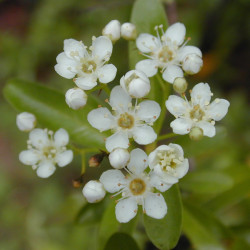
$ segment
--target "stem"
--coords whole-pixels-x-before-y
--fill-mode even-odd
[[[85,173],[86,169],[86,156],[84,152],[81,156],[82,156],[81,164],[82,162],[81,167],[81,175],[83,175]]]
[[[170,134],[166,134],[158,136],[158,141],[167,139],[177,136],[177,135],[173,133],[168,133]]]
[[[177,22],[178,20],[177,9],[175,0],[167,0],[165,4],[165,8],[168,19],[168,21],[169,25],[170,25]]]
[[[68,146],[77,154],[84,154],[93,152],[97,152],[99,150],[96,148],[79,148],[76,146],[72,144]]]
[[[102,84],[102,88],[106,93],[109,97],[111,92],[108,86],[106,85],[108,84]]]

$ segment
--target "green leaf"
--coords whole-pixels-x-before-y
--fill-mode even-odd
[[[159,248],[164,250],[171,249],[175,247],[179,239],[181,231],[182,215],[182,207],[180,194],[179,189],[177,183],[164,193],[164,197],[168,206],[168,210],[167,214],[164,218],[159,220],[151,218],[146,215],[144,217],[144,223],[147,235],[154,245]]]
[[[4,96],[10,104],[20,112],[25,111],[35,114],[38,120],[39,124],[47,128],[54,130],[61,128],[66,129],[70,135],[71,140],[85,146],[97,147],[104,150],[104,136],[90,125],[87,120],[87,115],[90,110],[97,107],[98,103],[96,99],[90,96],[89,96],[87,105],[82,110],[76,111],[69,108],[65,102],[65,98],[63,94],[50,88],[37,84],[27,82],[20,80],[10,80],[4,89]]]
[[[139,250],[139,248],[136,243],[134,239],[129,235],[124,233],[116,233],[112,235],[108,241],[104,249],[105,250]]]

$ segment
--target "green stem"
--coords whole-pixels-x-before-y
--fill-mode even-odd
[[[170,134],[166,134],[158,136],[158,140],[157,138],[158,141],[167,139],[177,136],[177,135],[173,133],[168,133]]]
[[[83,154],[81,154],[82,159],[81,162],[82,163],[81,166],[81,175],[83,175],[85,173],[86,169],[86,156],[84,152]]]
[[[69,146],[76,154],[84,154],[93,152],[97,152],[99,150],[96,148],[79,148],[76,146],[72,144]]]
[[[108,84],[102,84],[102,88],[106,93],[109,97],[111,92],[108,86],[106,85]]]

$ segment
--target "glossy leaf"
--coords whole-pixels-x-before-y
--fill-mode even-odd
[[[25,111],[33,113],[37,117],[39,124],[47,128],[54,130],[61,128],[66,129],[70,135],[71,140],[79,144],[86,146],[97,147],[103,149],[104,147],[104,136],[97,130],[90,126],[87,120],[87,115],[90,110],[97,107],[99,103],[96,99],[90,96],[89,97],[87,105],[82,109],[77,111],[70,109],[65,102],[65,98],[63,94],[53,89],[37,84],[27,82],[20,80],[10,80],[4,89],[4,96],[10,104],[20,112]]]
[[[164,218],[159,220],[151,218],[146,215],[144,217],[144,223],[147,235],[154,245],[159,248],[165,250],[174,248],[178,241],[180,236],[181,231],[182,215],[182,210],[181,199],[179,189],[177,184],[173,186],[163,194],[167,204],[168,210],[167,214]]]

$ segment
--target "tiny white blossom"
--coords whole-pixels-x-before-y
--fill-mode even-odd
[[[32,114],[27,112],[23,112],[19,114],[18,114],[16,118],[16,123],[19,130],[27,132],[31,131],[36,125],[36,117]]]
[[[170,83],[174,82],[175,78],[179,77],[183,77],[183,70],[189,73],[197,73],[200,69],[202,65],[202,55],[201,51],[197,47],[191,46],[185,46],[188,40],[184,42],[186,31],[184,24],[180,23],[176,23],[168,27],[168,29],[164,33],[162,26],[156,27],[157,37],[149,34],[145,33],[140,34],[136,41],[137,48],[141,51],[143,55],[149,58],[141,61],[136,64],[136,69],[142,71],[149,77],[153,76],[158,72],[158,68],[163,69],[160,71],[164,74],[162,76],[164,80]],[[162,36],[159,35],[158,29],[161,29]]]
[[[153,171],[153,172],[157,174],[162,182],[164,184],[170,185],[178,182],[178,179],[182,178],[187,173],[189,166],[188,160],[184,158],[184,154],[183,150],[180,145],[170,143],[169,145],[162,145],[158,147],[152,152],[150,153],[148,158],[149,166]],[[163,190],[159,188],[160,191],[166,191],[164,186],[166,185],[162,185]]]
[[[109,38],[101,36],[97,38],[93,37],[92,47],[90,45],[89,49],[81,42],[77,41],[73,39],[68,39],[64,40],[64,52],[61,53],[56,57],[57,63],[55,66],[55,71],[60,75],[65,78],[70,79],[74,78],[75,84],[80,88],[84,90],[89,90],[93,88],[97,85],[98,78],[100,82],[105,84],[111,82],[115,78],[117,70],[113,64],[106,64],[109,60],[112,53],[113,45]]]
[[[166,102],[166,106],[170,113],[177,118],[169,125],[172,127],[174,133],[183,135],[190,133],[191,129],[196,127],[200,128],[203,132],[204,136],[212,137],[216,134],[215,127],[215,122],[220,120],[227,114],[230,103],[226,100],[217,98],[210,104],[211,97],[213,94],[211,93],[209,85],[205,83],[196,84],[191,92],[191,100],[189,101],[183,99],[183,98],[173,95],[169,96],[168,100]]]
[[[40,129],[37,128],[31,131],[29,135],[29,139],[27,142],[28,146],[28,150],[22,151],[19,155],[19,159],[23,164],[32,166],[33,169],[36,170],[38,176],[42,178],[46,178],[52,175],[56,169],[55,165],[57,164],[59,167],[63,167],[67,165],[71,162],[73,158],[73,154],[72,150],[67,150],[66,145],[68,144],[69,138],[67,131],[61,128],[62,129],[57,130],[55,134],[51,131]]]
[[[78,88],[74,88],[70,89],[66,92],[65,97],[66,102],[70,108],[74,109],[76,110],[81,108],[85,106],[87,101],[87,95],[82,89]]]
[[[117,20],[113,20],[109,22],[104,28],[102,32],[103,37],[104,36],[106,36],[113,42],[115,42],[120,39],[121,33],[121,25],[119,21]]]
[[[137,33],[136,26],[134,24],[127,22],[125,23],[123,23],[121,27],[121,34],[122,38],[126,39],[127,40],[132,40],[136,39],[137,35]]]
[[[101,201],[105,196],[106,192],[103,186],[99,181],[92,180],[85,184],[85,185],[82,191],[84,196],[89,203],[95,203]]]
[[[147,100],[137,104],[137,101],[133,107],[132,102],[132,98],[119,86],[115,86],[112,90],[110,95],[110,99],[109,103],[112,108],[112,114],[108,109],[103,107],[93,110],[89,113],[87,118],[90,124],[95,128],[101,131],[105,131],[110,129],[114,134],[108,137],[105,142],[107,150],[110,152],[116,148],[129,148],[129,138],[133,138],[138,144],[145,145],[152,143],[156,139],[157,135],[152,127],[153,123],[157,120],[160,114],[161,109],[158,103],[154,101]]]
[[[127,149],[121,148],[115,148],[109,155],[109,161],[111,166],[117,169],[119,169],[124,168],[127,164],[129,160],[130,156],[130,155]]]
[[[136,98],[141,98],[145,96],[149,93],[151,87],[150,86],[150,82],[148,78],[143,72],[136,70],[132,70],[128,72],[120,79],[120,84],[121,86],[131,97]]]
[[[116,217],[119,222],[124,223],[129,221],[134,218],[137,213],[138,205],[142,205],[144,211],[147,215],[156,219],[161,219],[166,215],[167,211],[167,206],[164,197],[159,193],[155,193],[155,189],[159,184],[159,180],[156,181],[152,176],[144,171],[148,167],[147,161],[147,157],[146,153],[142,150],[137,148],[131,151],[130,161],[125,169],[129,174],[125,176],[120,170],[110,170],[106,171],[101,175],[100,180],[106,190],[111,193],[117,193],[113,196],[120,194],[123,196],[119,199],[115,209]]]

